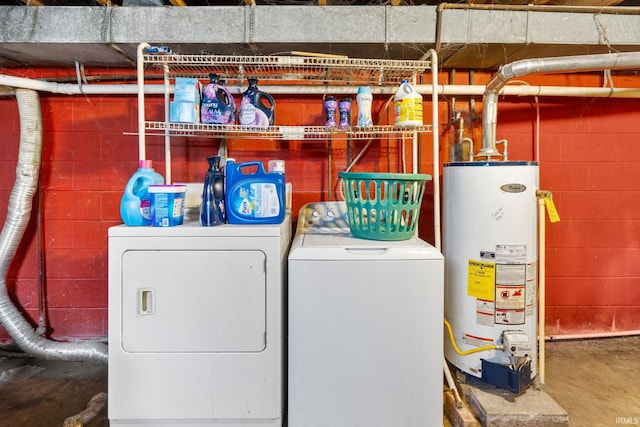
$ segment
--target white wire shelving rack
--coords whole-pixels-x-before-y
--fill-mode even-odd
[[[170,77],[192,77],[207,80],[211,72],[217,74],[229,84],[242,82],[246,77],[254,77],[265,83],[287,82],[305,82],[315,84],[341,84],[354,86],[367,85],[399,85],[403,79],[409,79],[430,69],[430,61],[350,58],[335,58],[292,56],[179,55],[174,54],[145,54],[143,59],[145,66],[150,69],[155,68],[169,73]]]
[[[243,127],[236,125],[224,125],[177,123],[161,121],[146,121],[147,135],[165,136],[166,132],[173,136],[208,137],[219,137],[226,136],[236,138],[267,139],[280,140],[312,140],[323,141],[330,137],[336,140],[342,139],[361,140],[379,139],[387,137],[392,138],[410,138],[417,132],[431,132],[431,125],[425,125],[418,127],[404,128],[382,125],[377,125],[366,127],[353,126],[348,128],[317,126],[274,126],[266,128],[256,127]]]
[[[426,72],[435,72],[430,60],[409,60],[300,56],[253,56],[204,54],[192,55],[175,54],[167,49],[155,48],[144,42],[138,46],[137,68],[138,78],[138,127],[140,159],[145,159],[145,138],[147,134],[165,137],[165,152],[167,168],[167,182],[171,180],[170,159],[170,137],[175,136],[235,138],[318,141],[347,139],[352,140],[366,140],[388,138],[413,141],[414,151],[414,170],[417,163],[417,139],[419,134],[435,132],[434,126],[429,124],[415,127],[398,127],[390,125],[379,125],[364,127],[286,126],[277,125],[267,128],[248,128],[235,125],[220,125],[179,123],[169,122],[170,82],[177,77],[189,77],[208,81],[210,74],[216,74],[229,86],[240,86],[250,77],[259,79],[261,86],[275,85],[292,87],[292,93],[306,94],[317,93],[319,85],[330,94],[333,89],[343,93],[356,93],[358,86],[371,86],[385,89],[397,87],[404,79],[416,84]],[[146,121],[144,109],[145,101],[144,88],[145,79],[164,80],[165,89],[165,121]]]

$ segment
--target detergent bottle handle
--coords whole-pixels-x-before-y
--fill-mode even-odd
[[[132,196],[139,197],[135,192],[136,188],[138,188],[140,183],[144,183],[147,187],[153,184],[153,180],[151,177],[144,175],[135,175],[130,178],[125,187],[124,192],[127,196]]]
[[[240,164],[236,165],[237,169],[241,174],[245,175],[264,174],[265,172],[262,163],[259,161],[250,161]],[[247,173],[246,173],[242,170],[253,166],[257,166],[257,170],[256,172],[251,174]]]
[[[258,91],[258,98],[260,103],[263,108],[267,108],[271,111],[273,111],[275,107],[275,102],[273,97],[269,94],[265,92],[260,91],[259,93]],[[266,98],[270,105],[266,106],[263,101],[263,98]]]
[[[402,85],[402,89],[405,93],[409,94],[413,92],[413,89],[411,85],[407,82]]]
[[[229,93],[227,89],[223,87],[218,85],[218,86],[216,90],[216,97],[218,100],[220,102],[224,105],[229,105],[230,101],[231,97],[230,99]]]
[[[127,182],[125,186],[124,191],[125,195],[129,196],[133,196],[133,190],[134,184],[141,178],[139,177],[131,177]]]

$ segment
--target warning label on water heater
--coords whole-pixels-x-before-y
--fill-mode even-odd
[[[527,304],[527,290],[526,288],[528,275],[531,274],[527,266],[527,250],[526,245],[496,245],[496,271],[495,294],[495,318],[494,320],[496,324],[524,324]]]
[[[525,310],[508,310],[496,309],[495,318],[495,323],[497,324],[520,325],[525,323]]]
[[[496,275],[496,264],[492,262],[472,260],[468,260],[468,285],[467,292],[469,296],[475,297],[480,299],[493,301],[494,297],[494,290]]]
[[[527,245],[495,245],[495,251],[481,251],[478,260],[468,260],[468,295],[476,298],[476,324],[489,326],[498,325],[519,325],[525,323],[525,317],[531,314],[535,306],[535,296],[536,264],[527,263]]]
[[[526,264],[496,264],[496,284],[505,285],[523,285],[526,280]]]
[[[495,324],[525,324],[525,312],[526,300],[525,298],[526,292],[524,284],[523,286],[496,286],[495,313]]]
[[[525,264],[527,255],[526,245],[496,245],[496,262],[504,264]]]
[[[525,309],[525,286],[496,286],[496,292],[495,305],[496,309]]]
[[[494,321],[495,305],[494,301],[490,301],[481,299],[476,299],[476,323],[482,325],[493,327],[494,325]]]

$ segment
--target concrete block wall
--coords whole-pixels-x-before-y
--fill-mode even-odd
[[[611,332],[640,329],[640,145],[634,143],[638,136],[637,100],[617,99],[552,98],[539,100],[541,188],[551,190],[562,220],[554,224],[547,223],[547,333],[554,335],[574,333]],[[41,94],[43,121],[42,210],[43,220],[42,235],[46,304],[50,336],[56,339],[81,339],[107,336],[107,228],[119,223],[119,202],[125,183],[138,165],[137,104],[135,96],[72,96]],[[287,178],[293,185],[293,214],[305,203],[337,197],[337,173],[346,166],[347,141],[332,141],[332,171],[327,168],[327,144],[323,141],[278,141],[229,139],[229,155],[239,161],[285,159]],[[499,100],[497,139],[508,138],[511,160],[533,160],[536,110],[535,99],[511,97]],[[38,238],[34,211],[31,225],[7,276],[9,291],[17,305],[36,324],[38,317]],[[0,98],[0,221],[4,221],[8,196],[14,181],[19,135],[19,117],[15,99],[8,97]],[[206,171],[206,157],[217,152],[219,140],[181,137],[172,139],[173,182],[201,181]],[[280,97],[276,98],[276,123],[322,125],[321,97]],[[401,150],[396,142],[384,140],[371,145],[356,171],[399,171]],[[531,80],[531,84],[601,85],[600,76],[559,76]],[[432,189],[430,185],[422,203],[420,236],[433,243]],[[443,98],[440,105],[441,158],[448,159],[448,142],[453,140],[454,129],[448,128],[448,101]],[[164,173],[164,137],[147,136],[147,155],[159,172]],[[421,171],[432,174],[431,137],[422,136]],[[162,98],[149,97],[146,111],[148,119],[163,119]],[[32,77],[65,75],[61,70],[25,70]],[[640,79],[625,77],[619,84],[640,86]],[[354,155],[363,148],[367,141],[354,141]],[[376,99],[374,110],[380,112],[386,99]],[[480,122],[469,132],[475,135],[477,149]],[[425,117],[431,118],[431,106],[425,101]],[[9,340],[0,326],[0,343]],[[327,188],[330,174],[334,188]],[[476,74],[477,81],[489,78]]]
[[[640,329],[640,193],[640,150],[636,142],[638,130],[636,107],[637,99],[539,99],[540,123],[540,166],[541,188],[553,191],[553,198],[561,218],[561,222],[546,225],[547,248],[546,253],[547,284],[546,335],[610,333]],[[533,99],[519,100],[510,99],[499,104],[497,139],[509,138],[509,151],[514,153],[519,145],[532,152],[535,129],[535,103]],[[597,77],[587,84],[599,85]],[[574,79],[587,83],[584,76]],[[540,79],[541,84],[549,84],[548,80]]]

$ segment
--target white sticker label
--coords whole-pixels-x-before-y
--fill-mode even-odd
[[[489,338],[481,337],[474,336],[469,334],[465,334],[463,337],[463,340],[466,344],[477,347],[481,347],[493,344],[494,343],[493,339]]]
[[[536,293],[537,283],[537,263],[531,263],[527,265],[527,271],[526,294],[526,316],[531,316],[535,313],[536,305],[536,299],[537,291]]]
[[[497,264],[496,269],[496,285],[524,285],[526,280],[526,264]]]
[[[495,305],[496,309],[525,309],[525,286],[496,286],[496,292]]]
[[[527,254],[526,245],[496,245],[496,262],[504,264],[525,264],[527,260],[526,259]]]
[[[495,324],[512,325],[519,325],[525,323],[525,310],[516,310],[500,309],[496,309],[495,318]]]
[[[495,305],[493,301],[491,301],[480,299],[476,299],[476,323],[478,324],[494,327],[494,317]]]

